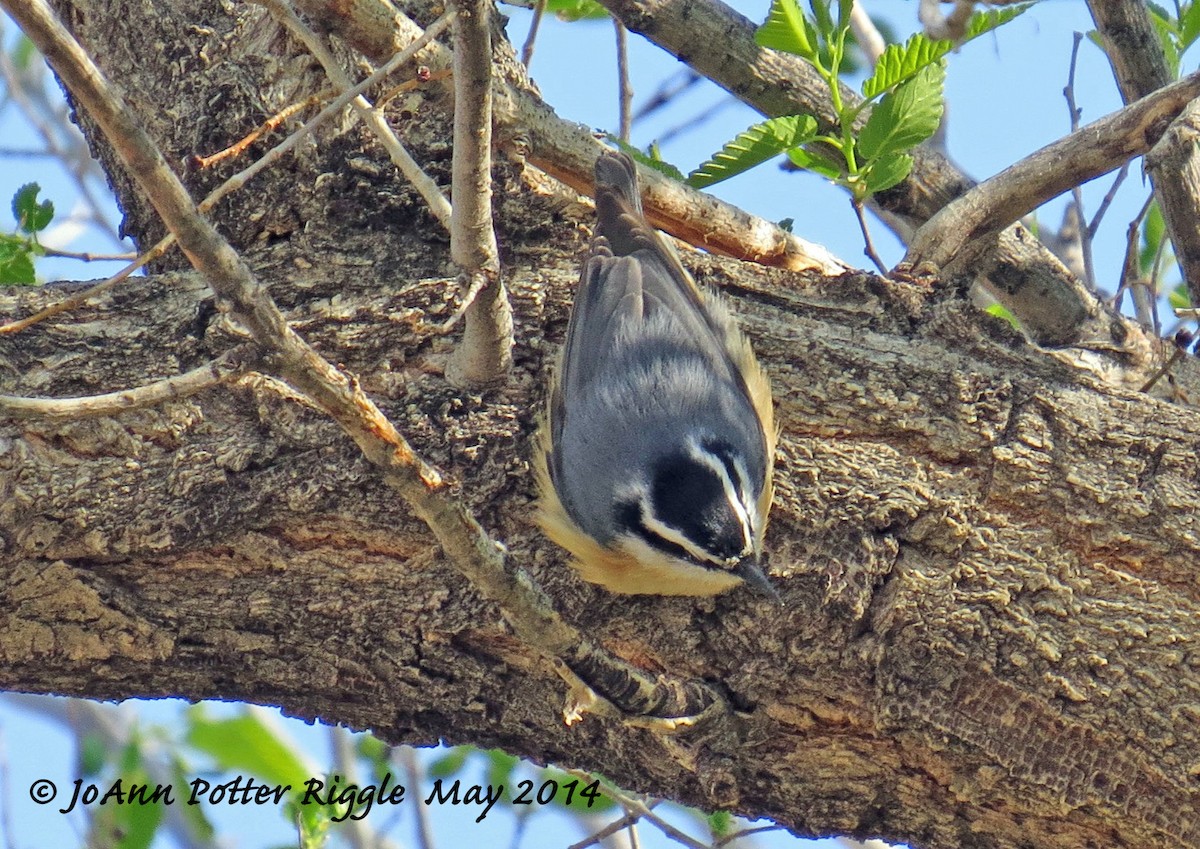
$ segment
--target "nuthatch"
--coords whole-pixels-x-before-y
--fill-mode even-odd
[[[618,593],[704,596],[717,594],[745,581],[771,596],[776,594],[758,566],[773,492],[772,475],[776,434],[769,382],[745,338],[720,300],[699,288],[668,243],[643,217],[633,160],[621,153],[604,153],[595,165],[597,224],[578,287],[560,363],[552,384],[537,460],[541,498],[539,522],[549,537],[575,556],[572,564],[584,579]]]

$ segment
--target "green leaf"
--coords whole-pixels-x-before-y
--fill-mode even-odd
[[[767,20],[755,33],[755,41],[761,46],[801,56],[811,62],[817,60],[819,48],[818,34],[813,23],[804,13],[796,0],[773,0]]]
[[[84,735],[79,747],[79,760],[82,778],[91,778],[99,774],[107,760],[107,748],[103,737],[99,734],[92,731]]]
[[[943,112],[943,90],[945,75],[945,64],[943,60],[924,68],[910,79],[885,96],[873,109],[858,138],[857,148],[863,158],[868,160],[883,157],[889,154],[906,152],[932,135],[936,130]]]
[[[1180,51],[1186,51],[1200,36],[1200,3],[1193,1],[1184,6],[1179,22],[1178,28],[1180,36]]]
[[[844,166],[834,162],[821,153],[814,152],[802,147],[788,149],[787,154],[791,162],[802,169],[809,170],[822,175],[836,182],[840,182],[843,176]]]
[[[262,721],[255,713],[247,711],[233,718],[217,720],[208,719],[199,708],[188,712],[191,723],[187,735],[188,743],[212,757],[221,769],[247,772],[273,785],[291,785],[295,791],[310,777],[302,761],[295,753],[291,744],[277,734],[275,729]]]
[[[967,28],[961,43],[965,43],[997,28],[1020,16],[1036,4],[1032,2],[1024,3],[989,9],[975,13],[968,22]]]
[[[1173,17],[1164,9],[1150,2],[1147,6],[1149,19],[1154,29],[1168,67],[1168,72],[1173,79],[1178,76],[1181,51],[1179,45],[1180,38],[1176,22]]]
[[[818,131],[817,121],[810,115],[794,115],[773,118],[755,125],[741,133],[690,174],[687,179],[688,184],[695,188],[704,188],[746,171],[783,152],[813,139]]]
[[[426,775],[430,778],[448,778],[461,771],[469,755],[477,751],[474,747],[467,745],[460,745],[449,749],[446,753],[432,761],[426,769]]]
[[[704,816],[711,834],[717,837],[722,837],[730,834],[735,823],[733,816],[728,811],[715,811]]]
[[[594,20],[608,18],[610,13],[595,0],[547,0],[546,11],[552,13],[561,20],[571,22],[582,20]]]
[[[498,749],[493,749],[485,752],[488,762],[485,774],[485,782],[492,786],[504,785],[511,786],[511,775],[520,763],[519,759]]]
[[[922,69],[945,56],[952,48],[952,43],[947,40],[934,41],[917,32],[904,45],[890,44],[878,60],[873,74],[861,84],[864,98],[869,99],[909,79]]]
[[[36,277],[32,260],[32,254],[25,240],[12,236],[0,234],[0,285],[35,285]]]
[[[998,303],[993,303],[987,307],[985,311],[989,314],[1008,322],[1013,327],[1019,330],[1020,326],[1015,317],[1009,309]]]
[[[37,196],[40,191],[40,186],[36,183],[29,183],[22,186],[15,194],[12,201],[12,211],[20,230],[32,234],[45,229],[53,219],[54,211],[53,203],[49,201],[37,202]]]
[[[1160,209],[1157,202],[1153,202],[1144,220],[1142,228],[1142,245],[1139,252],[1138,263],[1139,272],[1145,277],[1150,274],[1161,243],[1165,236],[1165,223]]]
[[[22,33],[14,45],[11,53],[13,65],[22,73],[28,70],[34,61],[39,58],[38,52],[32,41]]]
[[[1188,309],[1192,306],[1190,296],[1186,284],[1181,282],[1169,293],[1168,298],[1169,305],[1173,309]]]
[[[871,160],[864,174],[864,181],[868,194],[874,194],[889,189],[901,182],[909,175],[913,166],[913,157],[906,153],[893,153]]]
[[[685,178],[683,174],[674,164],[661,159],[656,143],[651,145],[649,154],[629,144],[610,134],[605,134],[605,140],[629,155],[638,163],[654,170],[678,182],[684,182]]]

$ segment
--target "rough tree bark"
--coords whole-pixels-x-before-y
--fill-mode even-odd
[[[356,375],[421,453],[453,480],[482,523],[549,592],[566,617],[636,664],[720,683],[742,713],[716,728],[670,740],[596,716],[568,729],[558,711],[564,687],[545,660],[510,633],[336,427],[287,386],[258,374],[155,409],[63,423],[32,419],[0,421],[0,687],[102,698],[176,695],[278,704],[289,714],[371,729],[390,741],[473,743],[603,773],[624,785],[701,806],[771,817],[799,833],[877,836],[925,847],[1200,846],[1200,584],[1197,580],[1200,424],[1183,396],[1171,404],[1136,390],[1164,353],[1137,347],[1088,356],[1037,349],[969,306],[953,286],[928,289],[859,275],[825,280],[692,255],[696,275],[730,295],[774,380],[783,430],[768,564],[787,603],[782,612],[742,591],[708,601],[615,597],[581,584],[531,525],[530,435],[575,278],[588,206],[518,161],[497,163],[496,223],[519,333],[513,373],[503,389],[462,396],[441,377],[451,342],[427,328],[454,311],[456,290],[446,237],[359,127],[346,122],[214,213],[306,339]],[[136,0],[121,5],[60,2],[62,17],[125,92],[163,150],[175,161],[219,149],[283,106],[325,86],[316,67],[253,5]],[[0,392],[59,397],[112,391],[193,368],[244,339],[215,306],[204,282],[177,265],[126,285],[97,304],[0,342]],[[447,105],[417,92],[392,105],[392,122],[439,184],[449,185]],[[93,133],[138,242],[149,245],[162,228]],[[2,315],[25,315],[72,287],[3,293]],[[198,198],[223,175],[200,171],[185,178]],[[1176,365],[1185,383],[1197,377],[1191,360]]]

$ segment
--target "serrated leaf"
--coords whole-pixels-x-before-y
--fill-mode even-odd
[[[32,260],[29,253],[18,253],[14,252],[5,257],[0,257],[0,285],[33,285],[37,282]]]
[[[746,171],[783,152],[813,139],[819,130],[815,118],[808,115],[793,115],[773,118],[755,125],[741,133],[690,174],[687,179],[688,184],[695,188],[704,188]]]
[[[889,154],[906,152],[935,133],[943,113],[943,91],[945,75],[944,60],[925,67],[910,79],[885,96],[873,109],[857,140],[857,149],[865,160],[880,158]]]
[[[571,22],[585,19],[590,20],[602,19],[609,17],[608,11],[595,0],[547,0],[546,11],[552,13],[561,20]]]
[[[947,40],[932,40],[917,32],[904,45],[890,44],[878,60],[873,74],[861,84],[864,98],[869,99],[909,79],[922,69],[945,56],[952,48],[952,43]]]
[[[755,33],[755,42],[761,46],[801,56],[811,62],[817,58],[819,47],[818,34],[812,21],[804,13],[796,0],[773,0],[767,20]]]
[[[45,229],[53,219],[54,211],[54,204],[48,200],[38,203],[37,197],[41,187],[36,183],[28,183],[19,188],[12,198],[12,211],[20,230],[32,234]]]
[[[961,43],[965,43],[997,28],[1020,16],[1035,5],[1033,2],[1028,2],[984,10],[973,14],[969,21]]]
[[[798,167],[815,172],[836,182],[841,180],[844,170],[841,165],[833,162],[822,154],[814,152],[802,147],[788,149],[787,154],[790,161]]]
[[[871,161],[865,173],[864,180],[868,193],[873,194],[884,191],[902,182],[911,172],[913,165],[913,157],[906,153],[893,153]]]
[[[309,776],[302,761],[295,753],[292,746],[256,715],[248,711],[229,719],[211,720],[198,711],[189,711],[190,726],[186,738],[189,744],[212,757],[222,769],[247,772],[273,785],[292,785],[293,790],[299,788]]]

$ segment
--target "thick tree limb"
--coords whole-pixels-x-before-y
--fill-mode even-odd
[[[1180,112],[1195,98],[1200,96],[1200,72],[1195,73],[1050,144],[980,184],[944,208],[916,233],[904,260],[913,266],[928,262],[954,276],[971,265],[1000,230],[1070,188],[1115,169],[1150,149]]]
[[[1104,44],[1124,101],[1129,104],[1169,84],[1171,77],[1159,40],[1145,3],[1140,0],[1088,0],[1088,5]],[[1159,151],[1156,159],[1147,161],[1147,169],[1181,270],[1193,303],[1200,303],[1200,195],[1196,194],[1197,178],[1200,173],[1200,153],[1193,143],[1178,145],[1179,135],[1174,133],[1170,147]],[[1184,125],[1176,131],[1185,135],[1190,132]]]

